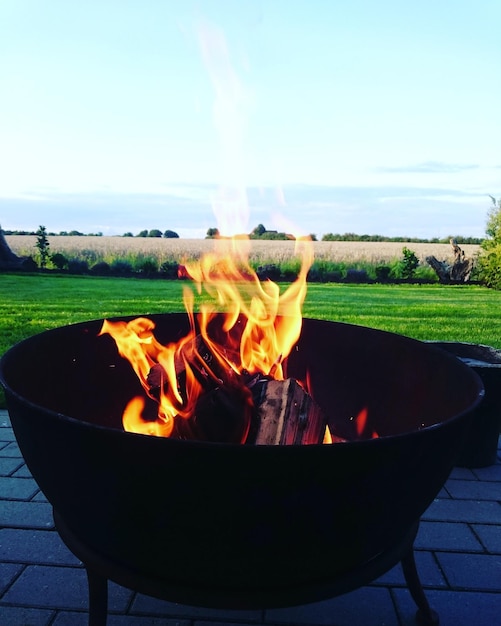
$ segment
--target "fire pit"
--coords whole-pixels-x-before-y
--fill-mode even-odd
[[[151,594],[191,604],[232,608],[286,606],[327,598],[368,583],[401,560],[423,623],[435,623],[415,574],[412,546],[419,519],[442,487],[454,463],[468,425],[470,410],[480,402],[483,388],[477,376],[455,357],[423,343],[397,335],[358,326],[304,319],[299,340],[285,363],[287,375],[301,380],[308,376],[311,394],[327,416],[329,427],[348,442],[329,445],[237,445],[153,437],[123,431],[121,416],[129,398],[142,393],[139,382],[109,336],[99,336],[102,320],[53,329],[22,342],[6,353],[0,362],[0,381],[5,388],[12,424],[27,465],[54,509],[57,526],[63,538],[88,567],[91,593],[91,623],[105,623],[106,602],[98,610],[93,600],[106,597],[102,582],[109,578]],[[186,314],[150,315],[156,324],[155,335],[163,342],[178,340],[189,330]],[[362,409],[366,412],[368,431],[379,437],[360,439],[353,422]]]

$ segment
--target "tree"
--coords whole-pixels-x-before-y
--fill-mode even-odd
[[[210,239],[219,237],[220,234],[218,229],[213,227],[208,229],[206,234],[206,238]]]
[[[147,237],[148,235],[148,230],[141,230],[137,235],[137,237]]]
[[[40,259],[40,266],[43,270],[46,266],[50,256],[49,249],[50,244],[47,235],[46,226],[40,225],[36,233],[37,240],[36,241],[35,246],[38,250],[39,255]]]
[[[179,235],[174,231],[170,230],[166,230],[163,235],[164,238],[179,238]]]
[[[252,234],[256,237],[261,237],[266,231],[266,229],[264,225],[263,224],[259,224],[253,229]]]
[[[411,279],[414,275],[417,268],[419,264],[419,260],[414,252],[406,247],[402,249],[403,257],[398,264],[398,270],[402,278],[407,279]]]
[[[481,282],[490,287],[496,289],[501,289],[501,198],[497,199],[490,195],[492,206],[488,214],[486,229],[486,237],[481,244],[481,251],[478,260],[478,276]]]
[[[147,237],[157,238],[161,238],[162,236],[162,232],[158,229],[151,229],[148,233]]]

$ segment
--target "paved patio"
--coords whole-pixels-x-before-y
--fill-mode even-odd
[[[439,496],[424,515],[415,545],[417,566],[430,603],[439,614],[441,626],[491,626],[501,623],[501,451],[495,465],[480,469],[455,468]],[[67,550],[54,529],[51,508],[28,471],[15,441],[7,412],[0,410],[0,624],[7,626],[82,626],[87,624],[87,586],[85,572],[80,562]],[[287,609],[259,611],[226,611],[206,610],[160,601],[111,584],[108,626],[239,626],[249,625],[284,626],[410,626],[414,624],[415,606],[408,592],[399,565],[372,584],[349,594],[328,601]]]

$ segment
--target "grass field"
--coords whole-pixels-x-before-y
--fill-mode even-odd
[[[399,333],[422,340],[464,341],[491,345],[501,349],[501,293],[478,286],[404,285],[378,285],[310,284],[304,308],[304,316],[363,325]],[[59,326],[86,320],[116,316],[183,311],[182,296],[183,281],[152,280],[46,275],[0,274],[0,355],[17,342],[36,333]],[[0,407],[4,399],[0,394]]]
[[[175,239],[132,237],[57,236],[49,238],[51,253],[59,252],[69,257],[83,257],[91,255],[98,260],[109,261],[118,257],[151,256],[157,259],[160,264],[166,261],[181,261],[184,257],[197,258],[203,253],[210,251],[219,243],[215,240],[195,239]],[[426,256],[434,255],[440,260],[453,260],[452,247],[448,244],[410,243],[398,242],[340,242],[314,242],[314,254],[317,261],[324,260],[349,263],[366,262],[377,264],[390,262],[401,257],[404,245],[414,251],[420,262],[425,263]],[[254,240],[251,247],[250,260],[260,263],[281,263],[294,257],[294,241],[276,241]],[[35,254],[36,236],[10,235],[5,237],[13,252],[21,256],[31,256]],[[477,244],[461,245],[467,257],[474,257],[480,248]]]

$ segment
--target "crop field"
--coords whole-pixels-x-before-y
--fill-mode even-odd
[[[154,257],[159,263],[187,259],[199,258],[203,253],[211,251],[222,243],[215,240],[197,239],[178,239],[99,236],[57,236],[49,237],[50,253],[60,252],[68,257],[91,257],[95,259],[108,261],[122,257],[127,258],[142,256]],[[452,247],[448,244],[391,242],[354,242],[341,241],[337,242],[313,242],[315,259],[336,262],[354,263],[365,262],[373,264],[392,262],[402,256],[402,250],[405,246],[413,251],[423,264],[426,257],[432,255],[441,260],[453,260]],[[295,257],[295,245],[293,241],[277,241],[251,240],[250,260],[259,263],[283,263]],[[6,239],[13,252],[21,256],[33,256],[36,251],[35,245],[36,237],[28,235],[7,235]],[[481,247],[472,243],[461,246],[468,258],[474,257]]]

